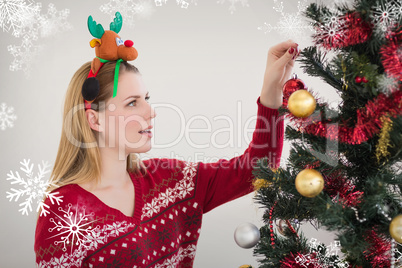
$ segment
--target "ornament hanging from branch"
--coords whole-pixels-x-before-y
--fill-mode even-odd
[[[248,223],[243,223],[237,227],[234,233],[234,237],[235,241],[240,247],[248,249],[253,247],[257,244],[260,239],[260,234],[259,230],[254,224]]]
[[[292,78],[287,81],[283,86],[283,104],[286,108],[287,107],[289,98],[291,94],[297,90],[303,89],[307,88],[306,87],[304,83],[301,79],[298,78],[296,73],[295,72],[292,76]]]
[[[292,114],[297,117],[301,118],[305,118],[311,115],[314,111],[316,107],[316,101],[312,94],[307,90],[305,85],[303,81],[297,77],[298,76],[294,73],[292,78],[285,83],[283,87],[283,106],[287,107]]]
[[[320,172],[314,169],[304,169],[296,176],[295,185],[297,190],[302,196],[311,198],[316,196],[320,194],[324,187],[324,181],[323,177]]]

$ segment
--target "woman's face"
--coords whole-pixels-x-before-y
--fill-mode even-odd
[[[130,72],[123,72],[119,77],[117,92],[116,96],[108,100],[105,105],[105,109],[99,113],[99,123],[104,131],[99,132],[100,136],[99,143],[103,141],[105,147],[112,147],[119,148],[119,155],[125,156],[129,153],[140,153],[149,151],[151,147],[152,128],[148,133],[141,133],[139,132],[152,126],[151,121],[156,115],[154,110],[148,101],[149,97],[149,93],[146,89],[141,74]],[[99,144],[100,148],[103,145]]]

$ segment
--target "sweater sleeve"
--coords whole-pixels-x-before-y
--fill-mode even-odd
[[[200,162],[197,171],[197,189],[199,189],[199,194],[203,195],[203,212],[205,213],[220,205],[245,195],[253,191],[252,181],[253,177],[252,171],[260,158],[267,157],[271,167],[274,168],[279,167],[283,147],[284,129],[283,116],[279,116],[278,109],[273,109],[265,106],[260,103],[260,97],[258,97],[257,102],[258,107],[256,125],[251,142],[242,155],[233,158],[229,160],[221,159],[213,163],[206,163]]]

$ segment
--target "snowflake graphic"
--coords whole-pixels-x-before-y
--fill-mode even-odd
[[[12,34],[14,36],[18,38],[26,38],[32,40],[38,40],[39,34],[39,30],[40,26],[38,20],[39,15],[40,17],[40,11],[41,7],[40,5],[39,11],[34,14],[31,16],[24,18],[23,24],[19,27],[14,30]]]
[[[349,18],[350,12],[345,13],[345,9],[349,10],[354,7],[350,7],[351,1],[345,0],[335,0],[337,1],[330,2],[323,11],[322,17],[322,21],[314,28],[315,33],[313,38],[315,43],[324,44],[322,49],[327,50],[325,53],[330,51],[336,55],[341,52],[336,48],[342,47],[348,44],[345,43],[351,30]],[[332,50],[335,48],[335,51]]]
[[[402,252],[399,251],[398,246],[402,246],[402,244],[400,243],[399,243],[393,239],[391,239],[391,268],[400,267],[402,267]],[[398,266],[395,266],[396,265]]]
[[[42,161],[42,166],[38,164],[38,169],[39,171],[35,177],[33,174],[33,164],[30,164],[30,160],[24,160],[19,163],[23,166],[20,169],[24,172],[26,176],[26,180],[20,176],[17,170],[15,173],[11,170],[9,174],[7,174],[7,180],[11,180],[11,184],[17,184],[24,187],[21,189],[17,189],[11,188],[11,192],[6,192],[11,203],[15,197],[15,201],[18,201],[19,198],[25,195],[26,197],[25,201],[20,204],[22,208],[18,210],[24,215],[28,215],[28,212],[32,212],[32,204],[35,200],[37,204],[37,213],[41,208],[41,212],[40,216],[45,215],[51,213],[47,210],[49,206],[45,204],[42,199],[45,197],[49,199],[53,205],[55,202],[59,205],[62,201],[62,196],[58,196],[58,192],[51,193],[45,189],[50,185],[54,185],[49,182],[44,180],[44,175],[48,173],[51,170],[46,170],[49,166],[47,162]]]
[[[338,241],[336,240],[327,247],[327,250],[325,256],[336,255],[337,255],[340,247],[341,246],[340,241]],[[320,245],[319,244],[315,238],[312,238],[309,243],[310,245],[310,251],[313,252],[313,251],[315,252],[318,250]]]
[[[320,32],[324,33],[324,35],[327,35],[327,38],[334,38],[337,34],[342,35],[338,38],[343,39],[343,35],[345,30],[347,29],[346,24],[347,26],[346,18],[338,8],[338,6],[342,4],[347,5],[342,0],[338,0],[331,3],[330,4],[328,8],[329,12],[324,14],[322,20],[323,18],[323,24],[320,30]]]
[[[265,34],[274,30],[283,36],[288,39],[295,39],[300,40],[304,39],[308,36],[305,32],[307,29],[313,32],[313,27],[312,23],[309,23],[303,19],[302,13],[306,10],[307,6],[307,0],[298,1],[298,12],[292,13],[285,13],[284,10],[283,2],[278,2],[278,0],[274,0],[274,5],[273,9],[281,14],[281,17],[277,23],[275,27],[270,24],[264,23],[264,26],[258,27],[257,30],[264,30]]]
[[[60,33],[60,32],[72,30],[72,26],[67,20],[68,17],[70,12],[69,9],[65,9],[58,12],[54,5],[55,4],[50,3],[48,7],[48,12],[44,15],[39,17],[38,20],[40,25],[42,38],[43,37],[47,37]]]
[[[189,4],[190,6],[189,0],[185,1],[186,0],[176,0],[177,5],[180,5],[182,9],[183,8],[188,8]],[[162,5],[167,3],[168,0],[155,0],[155,5],[158,6],[162,6]],[[195,5],[197,5],[197,0],[191,0],[191,4],[192,3]]]
[[[389,2],[383,3],[384,2],[377,3],[369,16],[373,19],[375,31],[379,37],[384,38],[391,29],[390,29],[394,24],[398,22],[402,15],[402,4],[397,1],[392,2],[394,3]]]
[[[49,232],[54,232],[52,231],[57,230],[57,234],[53,236],[49,237],[49,239],[57,236],[61,236],[59,241],[54,241],[55,245],[63,244],[62,250],[65,251],[67,250],[67,246],[71,245],[71,250],[70,254],[73,254],[73,246],[78,246],[78,252],[82,252],[84,248],[88,249],[92,245],[87,243],[89,241],[93,241],[93,237],[98,237],[95,233],[99,226],[93,229],[90,225],[97,220],[90,220],[94,215],[94,211],[87,215],[85,212],[86,207],[82,205],[81,212],[78,204],[72,209],[76,212],[71,211],[72,205],[70,202],[67,206],[69,208],[65,211],[62,207],[58,207],[58,210],[62,212],[62,216],[57,214],[52,211],[52,213],[56,215],[56,220],[52,217],[49,221],[55,224],[55,227],[49,228]]]
[[[124,18],[124,24],[126,24],[130,27],[135,27],[134,17],[149,19],[155,10],[154,6],[152,5],[150,0],[141,0],[137,1],[133,0],[110,0],[110,2],[106,4],[101,5],[100,9],[102,12],[110,15],[111,19],[114,19],[116,11],[119,11]],[[181,6],[181,8],[188,8],[190,0],[176,0],[177,5]],[[155,6],[161,6],[167,3],[168,0],[154,0]],[[191,0],[191,3],[197,4],[197,0]]]
[[[341,13],[338,8],[339,7],[344,6],[350,8],[348,9],[354,8],[350,5],[352,4],[350,0],[334,0],[327,3],[326,2],[326,6],[331,13],[338,14],[338,15],[341,14]]]
[[[345,268],[349,267],[348,262],[339,258],[338,255],[338,251],[340,251],[340,245],[341,247],[340,241],[335,241],[327,247],[319,242],[315,238],[311,238],[308,244],[310,253],[300,255],[295,258],[296,263],[300,264],[300,265],[305,267],[324,268],[336,267]]]
[[[239,2],[240,3],[241,3],[243,7],[249,7],[248,0],[225,0],[231,3],[231,7],[230,5],[229,10],[230,11],[232,15],[236,9],[235,4]],[[217,4],[218,3],[222,4],[226,1],[224,0],[218,0]]]
[[[6,0],[0,2],[0,26],[3,30],[3,32],[8,32],[11,28],[13,33],[20,28],[25,26],[31,19],[32,17],[36,16],[39,12],[41,7],[41,3],[34,3],[30,0],[27,1],[23,0]]]
[[[14,108],[10,106],[9,108],[5,103],[1,103],[0,108],[0,127],[3,131],[4,130],[8,127],[12,128],[14,125],[13,121],[17,119],[17,117],[14,113],[13,115],[14,109]]]
[[[392,76],[389,76],[385,74],[382,74],[378,80],[378,87],[384,94],[388,95],[398,89],[398,79]]]
[[[400,21],[402,18],[402,2],[400,1],[395,1],[394,6],[394,12],[396,20],[396,21]]]
[[[33,16],[29,17],[24,20],[24,24],[13,32],[14,37],[28,37],[32,40],[37,40],[40,32],[42,37],[47,37],[58,34],[63,31],[67,31],[73,28],[71,24],[67,22],[67,18],[70,12],[68,8],[60,11],[57,11],[54,4],[50,3],[48,6],[48,10],[46,14],[42,15],[38,12]]]
[[[14,59],[9,68],[12,71],[23,70],[27,79],[30,77],[32,63],[39,53],[43,50],[43,46],[35,45],[34,41],[38,40],[39,34],[40,33],[42,37],[48,37],[62,31],[71,30],[72,26],[65,20],[69,14],[69,10],[65,9],[61,11],[57,11],[54,4],[49,4],[47,13],[43,15],[40,14],[41,8],[41,4],[35,4],[33,8],[29,9],[29,13],[25,8],[15,9],[13,15],[14,17],[18,17],[20,21],[17,27],[13,27],[14,29],[12,33],[16,38],[22,38],[21,45],[10,45],[7,47],[9,52],[13,55]],[[22,5],[25,1],[13,1]],[[1,3],[0,5],[0,11],[1,9]]]
[[[22,42],[20,46],[14,45],[9,45],[7,48],[10,53],[15,57],[13,61],[8,68],[12,71],[23,70],[26,78],[30,78],[31,68],[31,63],[43,49],[43,46],[33,44],[34,43],[28,35],[27,35],[22,38]]]
[[[162,5],[167,3],[168,0],[155,0],[155,5],[158,6],[162,6]]]
[[[100,10],[104,13],[109,14],[112,20],[113,20],[117,11],[119,11],[123,18],[123,23],[130,27],[134,27],[135,23],[134,22],[134,16],[141,13],[141,12],[146,11],[148,15],[152,12],[151,7],[144,1],[137,3],[133,0],[112,0],[108,3],[100,6]]]
[[[344,26],[344,21],[340,15],[341,15],[339,11],[335,9],[330,13],[325,13],[327,14],[323,15],[323,19],[324,25],[328,26],[330,29],[334,29],[343,28]]]
[[[338,11],[337,13],[328,14],[325,16],[323,18],[324,23],[319,26],[315,31],[316,39],[319,40],[326,40],[326,42],[331,44],[339,42],[339,40],[344,40],[348,31],[347,25],[346,16],[342,15],[338,15]],[[327,48],[328,50],[332,50],[332,48]]]

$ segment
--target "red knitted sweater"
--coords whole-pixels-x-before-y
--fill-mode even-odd
[[[155,158],[143,160],[149,171],[144,177],[136,177],[130,173],[135,189],[135,205],[133,217],[128,217],[117,209],[108,206],[94,195],[76,184],[65,185],[56,189],[63,201],[60,205],[52,204],[48,199],[44,201],[51,213],[39,217],[36,228],[34,247],[37,267],[188,267],[192,267],[196,251],[196,247],[199,236],[203,214],[222,204],[252,192],[252,170],[259,158],[268,157],[272,167],[279,167],[283,143],[284,126],[283,117],[278,117],[278,110],[263,106],[258,97],[257,101],[258,109],[256,125],[251,143],[242,155],[228,160],[222,159],[213,163],[193,162],[164,158]]]

